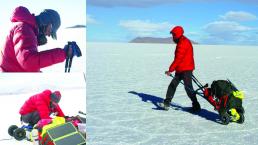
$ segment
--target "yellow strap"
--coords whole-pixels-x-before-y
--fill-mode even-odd
[[[235,108],[234,108],[230,109],[230,110],[232,117],[232,121],[236,122],[237,121],[240,119],[240,115],[238,113]]]
[[[52,141],[57,141],[67,137],[78,133],[79,132],[72,132],[74,133],[67,134],[58,138],[57,138]]]
[[[33,143],[34,145],[35,141],[32,135],[32,131],[30,134],[30,139]]]
[[[65,118],[63,117],[55,117],[52,121],[52,123],[43,127],[41,135],[42,138],[47,131],[49,129],[61,124],[64,124],[65,122]]]
[[[237,98],[242,99],[240,100],[244,99],[244,95],[243,91],[233,91],[233,96],[235,96]]]

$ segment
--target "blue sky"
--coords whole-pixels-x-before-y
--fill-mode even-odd
[[[176,25],[180,25],[184,27],[186,36],[191,39],[202,44],[222,44],[245,45],[258,45],[258,1],[252,0],[227,0],[220,2],[213,0],[136,0],[87,0],[87,41],[102,42],[127,42],[138,36],[144,37],[148,36],[153,37],[170,37],[169,32],[172,27]]]
[[[8,31],[11,26],[10,18],[13,11],[17,6],[24,6],[28,8],[30,12],[35,14],[37,15],[42,11],[45,9],[52,9],[56,10],[60,14],[61,20],[61,24],[60,28],[64,28],[75,25],[79,24],[84,25],[86,24],[86,1],[84,0],[32,0],[12,0],[8,1],[2,2],[0,6],[1,10],[0,17],[1,19],[0,24],[0,28],[1,36],[6,35],[5,33],[8,32]]]

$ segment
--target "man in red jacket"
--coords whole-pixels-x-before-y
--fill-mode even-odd
[[[196,112],[200,111],[200,105],[198,101],[197,100],[196,95],[190,90],[193,90],[192,81],[192,75],[193,71],[195,68],[193,53],[193,48],[190,40],[183,35],[184,31],[182,27],[180,26],[176,26],[169,32],[171,33],[173,37],[173,41],[177,44],[175,52],[174,60],[170,66],[168,71],[166,71],[166,74],[169,75],[173,72],[175,71],[175,76],[168,87],[166,98],[164,101],[164,109],[167,110],[169,109],[170,103],[175,93],[177,87],[180,81],[183,80],[184,82],[186,92],[189,98],[191,99],[192,103],[192,107],[190,111],[192,112]]]
[[[61,98],[61,95],[59,91],[52,92],[49,90],[42,91],[44,92],[32,96],[24,103],[19,112],[21,116],[21,121],[22,121],[31,125],[32,126],[34,126],[39,120],[44,119],[53,119],[49,116],[53,113],[57,116],[63,117],[65,116],[58,104]]]
[[[40,68],[43,68],[54,64],[59,63],[64,61],[67,55],[74,55],[74,53],[68,53],[68,48],[63,49],[59,48],[52,49],[40,52],[38,52],[38,46],[46,44],[47,40],[46,36],[57,39],[56,32],[61,24],[60,16],[55,10],[47,9],[42,12],[38,15],[31,14],[27,8],[19,6],[14,11],[11,17],[11,22],[14,24],[8,34],[5,42],[0,54],[0,72],[40,72]]]

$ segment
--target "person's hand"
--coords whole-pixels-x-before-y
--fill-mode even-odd
[[[165,74],[168,76],[170,76],[172,72],[166,71],[165,70]]]
[[[63,50],[64,50],[67,57],[72,57],[73,56],[72,52],[72,48],[67,45],[65,45]]]
[[[43,119],[39,120],[35,127],[35,128],[40,129],[42,129],[44,126],[49,124],[52,123],[52,119]]]
[[[80,57],[81,56],[81,52],[79,47],[76,43],[75,41],[71,41],[73,42],[69,42],[67,43],[69,44],[65,45],[63,50],[65,51],[67,57],[71,57],[75,56]]]

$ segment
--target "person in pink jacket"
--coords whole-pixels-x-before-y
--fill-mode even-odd
[[[42,120],[46,119],[44,120],[53,119],[49,116],[53,113],[57,116],[63,117],[65,116],[63,112],[58,104],[61,98],[61,93],[58,91],[51,92],[50,90],[49,90],[42,91],[44,92],[32,96],[26,101],[25,102],[22,107],[21,107],[19,112],[21,116],[21,121],[22,121],[29,124],[29,125],[33,126],[38,123],[38,121]]]
[[[46,36],[50,37],[50,35],[53,39],[57,39],[56,32],[60,26],[61,22],[59,14],[55,10],[47,9],[42,12],[36,16],[30,13],[28,9],[22,6],[18,6],[14,11],[11,17],[11,21],[13,25],[6,38],[6,40],[0,54],[0,72],[40,72],[40,69],[46,67],[50,66],[54,64],[63,62],[66,58],[67,55],[74,55],[66,52],[68,52],[66,46],[64,49],[56,48],[44,51],[38,52],[38,46],[46,44],[47,40]]]

